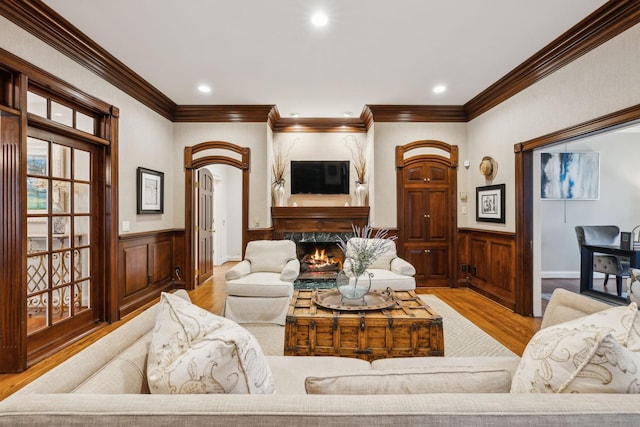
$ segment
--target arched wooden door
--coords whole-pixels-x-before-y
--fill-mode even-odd
[[[250,149],[226,142],[220,141],[208,141],[184,149],[185,185],[185,258],[185,287],[189,290],[194,289],[199,282],[198,277],[199,273],[194,258],[194,251],[196,243],[196,238],[194,214],[196,196],[195,187],[195,174],[199,168],[213,164],[222,164],[231,166],[242,170],[242,248],[246,248],[248,228],[248,206],[250,159]]]
[[[455,270],[456,191],[457,185],[457,147],[438,141],[416,141],[396,148],[397,187],[398,203],[398,243],[400,254],[416,267],[416,282],[418,287],[435,287],[452,286]],[[449,155],[420,154],[426,150],[430,152],[435,149]],[[418,154],[410,155],[412,151]]]

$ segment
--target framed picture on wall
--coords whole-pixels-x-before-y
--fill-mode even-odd
[[[542,152],[540,156],[541,172],[541,199],[552,200],[599,200],[599,152],[560,152],[546,153]]]
[[[501,184],[497,185],[493,185],[480,187],[476,187],[476,221],[482,222],[505,223],[505,184]]]
[[[163,195],[164,189],[164,173],[140,167],[137,167],[137,214],[163,214],[163,205],[164,199]]]

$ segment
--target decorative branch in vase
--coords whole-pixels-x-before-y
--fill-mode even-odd
[[[389,249],[388,241],[393,241],[398,237],[394,236],[388,236],[388,229],[378,229],[372,237],[373,230],[370,225],[360,228],[352,224],[353,237],[347,240],[345,240],[339,237],[338,245],[344,254],[345,258],[343,265],[342,277],[339,276],[336,280],[336,287],[344,299],[363,299],[370,289],[372,275],[367,270],[375,261]]]
[[[357,180],[354,192],[354,205],[359,206],[365,206],[367,197],[367,187],[366,183],[367,171],[367,163],[366,154],[367,146],[366,141],[360,139],[352,135],[349,135],[344,138],[345,144],[351,152]]]
[[[290,146],[285,149],[283,142],[279,141],[273,143],[273,154],[272,173],[273,177],[272,186],[272,206],[284,206],[285,184],[285,179],[287,172],[288,154],[292,147]]]

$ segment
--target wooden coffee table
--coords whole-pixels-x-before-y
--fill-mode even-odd
[[[284,348],[284,355],[338,356],[359,358],[371,361],[379,358],[422,356],[444,356],[444,345],[442,317],[429,307],[412,291],[403,291],[393,292],[397,302],[390,307],[380,310],[354,311],[334,310],[319,306],[313,301],[314,293],[323,291],[305,290],[294,291],[286,318]]]

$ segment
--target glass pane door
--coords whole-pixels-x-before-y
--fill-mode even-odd
[[[91,265],[92,222],[91,207],[92,182],[91,178],[92,162],[91,148],[83,149],[82,144],[69,144],[41,139],[30,136],[27,141],[27,293],[26,300],[28,317],[27,328],[29,335],[76,316],[92,308],[92,286]]]

